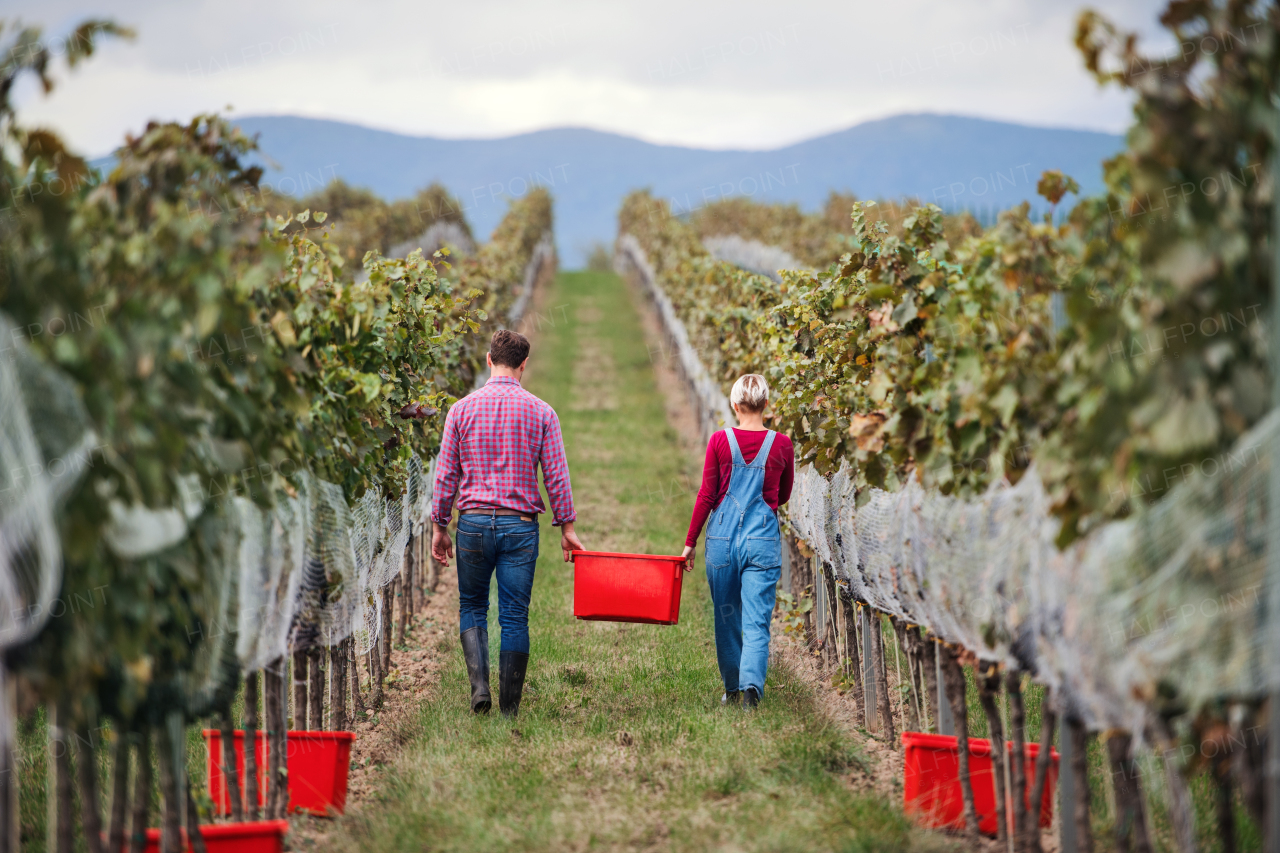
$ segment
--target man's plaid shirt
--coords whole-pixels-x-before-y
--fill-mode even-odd
[[[536,467],[541,464],[555,526],[575,520],[570,479],[559,421],[552,407],[523,389],[516,378],[491,377],[485,385],[454,404],[447,415],[441,447],[436,463],[432,499],[432,518],[441,525],[449,524],[456,495],[459,513],[491,507],[505,508],[529,514],[546,512],[537,486]]]

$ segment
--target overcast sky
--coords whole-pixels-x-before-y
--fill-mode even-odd
[[[232,0],[0,0],[0,17],[42,26],[51,44],[88,16],[108,16],[137,30],[136,41],[117,43],[70,75],[59,65],[62,84],[48,99],[29,86],[18,95],[24,123],[53,126],[87,154],[102,155],[151,118],[174,119],[231,107],[234,114],[288,114],[339,119],[404,133],[458,138],[499,136],[557,126],[586,126],[661,142],[715,148],[770,148],[887,115],[925,110],[1034,124],[1122,132],[1129,124],[1129,101],[1116,90],[1101,90],[1085,72],[1072,40],[1078,4],[1054,0],[871,0],[708,3],[697,0],[491,2],[487,0],[365,0],[361,2]],[[1156,17],[1163,4],[1146,0],[1110,0],[1102,10],[1121,24],[1158,41]]]

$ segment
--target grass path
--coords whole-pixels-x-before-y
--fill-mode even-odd
[[[572,569],[560,561],[558,533],[545,523],[531,611],[532,647],[527,691],[518,721],[468,714],[466,675],[456,644],[448,652],[439,687],[426,694],[382,790],[342,821],[330,839],[339,849],[384,851],[653,849],[658,850],[914,850],[937,842],[910,829],[897,803],[855,793],[847,781],[865,759],[854,741],[820,715],[811,692],[781,668],[772,668],[765,699],[755,715],[720,707],[707,584],[701,570],[686,577],[680,625],[674,627],[578,622],[571,615]],[[560,276],[547,296],[526,386],[556,408],[563,424],[583,540],[589,549],[678,554],[692,499],[683,485],[699,474],[668,420],[636,308],[626,287],[612,274],[573,273]],[[490,630],[496,636],[496,600]]]

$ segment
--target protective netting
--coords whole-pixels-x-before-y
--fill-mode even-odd
[[[67,377],[33,357],[24,344],[11,338],[8,346],[0,350],[0,652],[33,637],[58,610],[62,572],[61,551],[55,511],[93,459],[96,441],[83,408]],[[8,755],[15,737],[14,710],[10,701],[10,676],[0,662],[0,754]],[[0,314],[0,328],[14,328],[8,317]]]
[[[717,429],[736,421],[728,400],[701,361],[690,342],[687,331],[679,318],[671,301],[659,284],[655,273],[638,241],[630,235],[621,235],[616,244],[615,263],[620,274],[629,274],[633,269],[656,305],[662,326],[675,355],[674,362],[691,394],[704,438],[708,438]]]
[[[1267,510],[1273,450],[1280,438],[1279,411],[1245,434],[1229,454],[1177,470],[1178,481],[1163,499],[1129,520],[1103,525],[1064,551],[1054,544],[1060,528],[1034,466],[1015,486],[1000,482],[979,498],[964,500],[926,491],[914,478],[894,494],[872,488],[858,503],[847,467],[826,478],[810,465],[799,468],[786,514],[790,526],[847,585],[854,597],[988,659],[1027,672],[1049,685],[1091,729],[1122,728],[1139,733],[1158,700],[1194,710],[1219,700],[1255,698],[1276,687],[1276,654],[1267,619]],[[663,294],[637,242],[624,234],[618,247],[652,292]],[[692,382],[689,388],[705,419],[728,406],[722,390]],[[683,362],[696,358],[680,319],[669,309],[659,315]]]
[[[340,487],[303,472],[293,479],[294,493],[272,495],[273,503],[263,506],[244,496],[211,500],[193,478],[177,478],[183,495],[179,506],[155,508],[113,501],[103,535],[105,545],[120,561],[179,561],[198,560],[200,570],[189,592],[201,621],[191,663],[182,680],[189,711],[204,714],[219,687],[226,685],[237,664],[246,671],[261,669],[290,653],[354,638],[357,652],[363,654],[378,640],[383,624],[381,591],[402,572],[411,536],[425,533],[431,498],[431,467],[414,457],[403,492],[389,498],[372,488],[350,503]],[[74,384],[18,344],[0,352],[0,650],[33,637],[48,619],[61,582],[61,554],[56,521],[57,506],[92,460],[97,443]],[[555,258],[549,234],[535,247],[519,282],[511,282],[515,304],[507,317],[514,325],[524,314],[543,266]],[[12,729],[7,703],[0,702],[0,738]]]
[[[238,497],[233,500],[240,534],[237,657],[247,671],[260,669],[281,656],[287,648],[290,631],[300,599],[307,538],[304,498],[283,498],[268,512],[246,498]]]
[[[1243,437],[1234,451],[1189,473],[1165,499],[1131,519],[1106,525],[1062,552],[1054,545],[1060,526],[1051,514],[1050,500],[1033,468],[1015,485],[999,484],[980,499],[963,500],[926,492],[914,479],[895,494],[873,489],[862,507],[837,489],[841,474],[828,481],[809,466],[799,473],[787,517],[796,531],[849,582],[855,595],[879,610],[924,626],[944,640],[1011,667],[1028,670],[1071,697],[1073,707],[1092,727],[1141,729],[1146,707],[1160,694],[1196,709],[1219,699],[1256,697],[1271,687],[1272,655],[1265,618],[1267,493],[1273,443],[1280,435],[1280,415],[1274,414]]]
[[[783,249],[765,244],[755,240],[748,240],[736,235],[705,237],[702,242],[705,249],[716,259],[748,271],[763,275],[777,282],[781,282],[780,270],[795,270],[806,269],[805,265]]]
[[[399,497],[391,500],[370,489],[349,506],[340,487],[304,473],[299,478],[298,497],[281,500],[275,507],[264,509],[241,497],[235,502],[241,537],[237,563],[240,589],[238,655],[246,670],[259,669],[287,653],[317,646],[330,646],[354,636],[358,653],[368,652],[379,635],[382,619],[380,590],[393,581],[403,567],[411,532],[420,532],[428,517],[430,486],[427,469],[416,457],[411,463],[407,486]]]
[[[259,669],[286,654],[320,645],[329,646],[353,637],[357,653],[366,653],[380,637],[383,621],[381,591],[402,572],[411,536],[422,535],[428,527],[433,467],[416,458],[411,461],[406,486],[397,498],[388,498],[372,488],[350,503],[338,486],[303,474],[297,496],[266,510],[240,498],[237,504],[243,539],[239,555],[239,620],[238,655],[245,670]],[[554,260],[554,245],[549,233],[538,243],[525,266],[507,321],[518,325],[528,307],[543,265]]]
[[[386,257],[395,258],[403,258],[417,249],[421,249],[424,257],[429,258],[439,249],[447,247],[454,256],[463,257],[475,255],[477,246],[460,224],[450,221],[442,220],[433,223],[420,235],[390,247]]]
[[[61,581],[61,553],[55,514],[58,505],[94,461],[96,438],[88,427],[89,420],[69,380],[55,369],[42,364],[20,341],[10,341],[10,346],[0,351],[0,650],[29,639],[40,629],[51,614]],[[0,325],[8,329],[15,325],[0,314]]]

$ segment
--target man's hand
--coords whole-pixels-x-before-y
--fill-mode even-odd
[[[573,522],[566,522],[561,526],[562,536],[561,544],[564,560],[566,562],[570,562],[572,558],[571,552],[575,550],[586,550],[574,531],[574,526]]]
[[[694,566],[695,547],[686,545],[680,557],[684,561],[683,566],[684,571],[689,572],[693,570]]]
[[[434,521],[432,523],[433,529],[431,547],[432,556],[443,565],[448,566],[453,554],[453,544],[448,534],[447,528]]]

